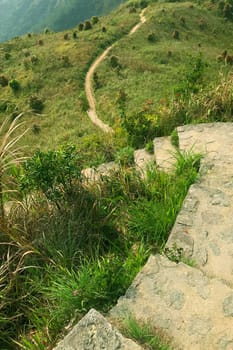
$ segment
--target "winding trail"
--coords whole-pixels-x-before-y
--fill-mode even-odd
[[[108,133],[114,133],[114,131],[110,126],[106,124],[100,119],[99,118],[96,111],[96,104],[94,95],[92,87],[92,81],[93,75],[96,69],[101,62],[102,62],[109,52],[117,42],[115,42],[115,43],[108,47],[94,62],[90,67],[87,73],[85,81],[85,91],[89,106],[89,110],[87,112],[88,115],[93,124],[97,125],[103,132]],[[142,24],[146,22],[146,18],[144,15],[146,9],[145,7],[140,14],[140,22],[135,25],[132,29],[128,35],[132,35],[133,34],[140,28]]]

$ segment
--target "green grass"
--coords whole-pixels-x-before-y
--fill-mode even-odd
[[[171,108],[170,102],[174,95],[174,89],[184,82],[186,73],[190,68],[190,62],[200,54],[205,65],[204,69],[202,86],[209,89],[211,84],[219,82],[219,73],[229,70],[215,59],[226,47],[230,53],[233,48],[231,38],[233,31],[233,24],[220,17],[215,10],[189,2],[183,2],[167,3],[152,3],[148,8],[145,13],[148,20],[133,36],[122,38],[116,46],[112,49],[111,54],[117,56],[122,67],[119,71],[111,69],[107,59],[99,66],[98,72],[102,85],[96,92],[96,99],[98,103],[98,112],[112,125],[118,125],[121,112],[117,103],[118,92],[123,91],[126,95],[126,114],[133,115],[140,110],[148,111],[148,101],[150,101],[150,110],[155,115],[166,115]],[[180,40],[173,39],[172,34],[175,29],[180,33]],[[147,37],[150,32],[155,33],[155,42],[148,41]],[[204,21],[207,26],[202,30],[200,26],[200,21]],[[185,25],[181,22],[180,18],[185,18]],[[186,123],[182,119],[181,123]]]
[[[4,287],[1,291],[0,328],[0,338],[6,349],[15,349],[15,340],[20,348],[29,350],[39,348],[52,349],[57,341],[62,336],[64,327],[75,323],[92,307],[106,313],[126,291],[136,274],[145,263],[150,253],[162,250],[188,188],[197,176],[197,158],[191,155],[179,156],[176,175],[167,175],[151,167],[148,171],[147,178],[143,180],[133,168],[122,168],[110,178],[103,178],[101,182],[88,188],[80,183],[74,187],[65,186],[62,191],[68,189],[57,206],[58,197],[48,196],[49,200],[41,192],[33,193],[33,201],[29,196],[13,207],[7,222],[8,228],[4,232],[0,247],[3,261],[0,278]],[[11,271],[15,271],[13,279]]]
[[[152,327],[150,324],[141,324],[134,319],[133,318],[129,318],[125,323],[123,328],[127,336],[138,342],[139,344],[143,346],[144,349],[153,350],[170,350],[172,349],[163,338],[165,338],[159,335],[160,332]]]

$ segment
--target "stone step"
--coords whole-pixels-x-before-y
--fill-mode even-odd
[[[131,340],[124,337],[99,313],[95,310],[91,309],[78,323],[68,334],[57,346],[54,350],[143,350],[140,346]]]
[[[216,124],[208,124],[191,126],[179,127],[178,130],[180,141],[180,146],[183,151],[188,151],[191,149],[204,152],[204,158],[202,162],[199,181],[190,188],[169,238],[166,246],[170,249],[183,249],[185,255],[194,260],[195,266],[202,270],[209,276],[221,278],[226,283],[233,287],[233,218],[232,214],[233,210],[233,124],[229,123],[224,124],[218,123]]]
[[[142,173],[143,174],[145,174],[147,167],[154,163],[155,161],[154,155],[149,153],[144,149],[139,149],[134,151],[134,161],[136,170]]]
[[[159,169],[166,172],[169,172],[173,170],[175,162],[176,162],[174,155],[176,151],[175,147],[171,144],[171,137],[170,136],[166,137],[160,137],[153,139],[154,147],[155,160]]]
[[[150,323],[152,325],[163,334],[170,338],[172,347],[177,350],[214,350],[233,349],[233,290],[228,286],[217,279],[211,279],[206,276],[199,270],[181,263],[177,264],[168,260],[166,256],[157,255],[151,256],[145,266],[137,276],[128,290],[125,296],[120,298],[117,304],[110,312],[110,317],[117,319],[124,319],[130,315],[141,321]]]

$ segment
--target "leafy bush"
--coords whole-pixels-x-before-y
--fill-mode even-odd
[[[154,42],[156,41],[156,36],[154,32],[150,33],[149,32],[147,39],[149,40],[147,41]]]
[[[54,201],[60,209],[59,201],[67,198],[72,192],[73,186],[75,186],[75,182],[79,180],[81,171],[78,165],[79,158],[75,151],[75,147],[72,145],[66,145],[55,151],[51,151],[43,152],[38,150],[34,155],[23,164],[23,172],[20,178],[20,187],[23,193],[27,194],[33,191],[39,190],[45,195],[48,200]]]
[[[110,64],[112,68],[116,68],[120,66],[119,62],[119,58],[117,56],[113,55],[111,56],[110,57],[110,61],[109,59],[110,63]]]
[[[97,16],[93,16],[91,19],[93,25],[99,22],[99,18]]]
[[[90,21],[85,21],[84,24],[83,30],[84,28],[84,30],[88,30],[92,29],[92,26]]]
[[[44,103],[42,99],[36,96],[31,96],[29,102],[30,108],[31,108],[33,112],[37,113],[41,113],[44,107]]]
[[[0,75],[0,84],[2,87],[6,87],[8,84],[8,78],[4,75]]]
[[[129,141],[133,148],[138,148],[143,147],[146,143],[148,141],[152,139],[157,136],[161,136],[160,134],[159,121],[158,117],[147,113],[143,111],[137,113],[130,116],[122,115],[122,123],[121,121],[122,127],[127,131]]]
[[[9,84],[10,88],[14,91],[12,92],[18,92],[20,90],[21,86],[19,81],[15,79],[11,79],[13,80],[10,80]]]
[[[115,160],[118,163],[123,166],[131,166],[134,162],[134,149],[131,147],[127,146],[127,147],[121,149],[116,153]]]

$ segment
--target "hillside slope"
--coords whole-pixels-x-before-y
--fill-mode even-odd
[[[82,0],[41,0],[37,1],[33,0],[11,0],[10,2],[5,0],[0,0],[0,41],[7,40],[15,36],[24,34],[28,32],[37,32],[42,30],[47,27],[55,31],[63,30],[74,26],[78,23],[95,15],[102,15],[107,13],[120,4],[124,2],[124,0],[97,0],[99,1],[93,0],[88,1]]]

